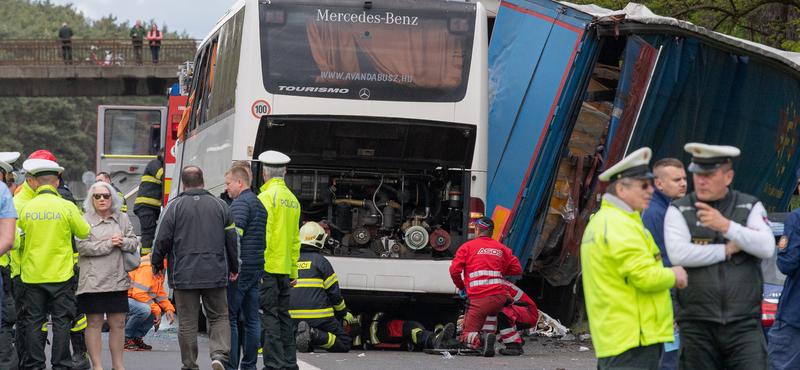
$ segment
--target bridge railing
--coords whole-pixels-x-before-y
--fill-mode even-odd
[[[42,39],[0,39],[0,65],[73,65],[133,66],[140,62],[137,58],[136,51],[131,39],[73,39],[70,44],[73,60],[69,60],[69,54],[60,40]],[[190,39],[165,39],[161,41],[158,65],[179,65],[186,61],[192,61],[200,40]],[[141,64],[150,65],[154,63],[148,41],[144,40],[141,49]],[[66,51],[66,60],[64,56]]]

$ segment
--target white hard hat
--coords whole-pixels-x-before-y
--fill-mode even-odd
[[[302,226],[299,231],[299,235],[301,242],[301,244],[313,246],[322,249],[324,245],[327,235],[323,227],[316,222],[308,222]]]

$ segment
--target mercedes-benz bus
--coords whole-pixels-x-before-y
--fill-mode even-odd
[[[301,203],[302,221],[320,221],[331,234],[325,248],[349,304],[362,298],[367,302],[451,301],[456,290],[447,271],[457,249],[470,238],[470,220],[483,215],[485,206],[488,114],[487,63],[488,33],[483,5],[458,1],[420,0],[335,1],[331,0],[246,0],[233,5],[199,47],[188,91],[189,100],[179,134],[174,179],[186,165],[196,165],[204,171],[206,189],[217,195],[223,193],[225,174],[235,160],[251,161],[255,188],[263,183],[258,155],[265,150],[277,150],[291,157],[285,181]],[[175,180],[171,193],[179,193],[179,182]]]

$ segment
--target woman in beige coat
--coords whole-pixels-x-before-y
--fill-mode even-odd
[[[124,370],[122,363],[125,319],[128,311],[127,293],[131,283],[129,275],[124,269],[122,252],[137,252],[138,241],[127,215],[119,211],[123,199],[114,191],[112,186],[105,182],[97,182],[90,188],[84,204],[84,218],[91,226],[90,234],[85,240],[76,240],[79,257],[78,265],[80,269],[77,293],[78,309],[87,315],[86,342],[93,369],[102,370],[101,358],[102,346],[101,329],[106,314],[109,326],[109,346],[114,370]]]

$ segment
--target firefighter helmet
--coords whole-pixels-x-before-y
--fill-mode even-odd
[[[301,244],[313,246],[322,249],[324,245],[327,235],[323,227],[315,222],[308,222],[300,228],[299,233]]]

